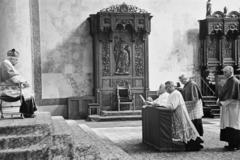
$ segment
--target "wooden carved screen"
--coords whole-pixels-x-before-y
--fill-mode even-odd
[[[96,101],[100,104],[101,110],[117,110],[116,87],[117,85],[121,86],[130,84],[132,89],[132,93],[134,93],[136,98],[135,101],[136,109],[141,109],[142,104],[138,94],[147,96],[149,90],[148,65],[148,41],[148,35],[150,32],[150,20],[152,16],[144,10],[138,8],[124,3],[120,5],[115,5],[101,11],[94,15],[90,15],[89,19],[91,30],[91,34],[93,38],[94,70],[94,86]]]
[[[218,82],[218,75],[223,75],[222,69],[226,66],[232,66],[234,69],[234,73],[237,74],[239,73],[240,63],[240,33],[239,29],[240,19],[240,13],[236,11],[233,11],[228,14],[217,11],[210,15],[205,19],[199,21],[200,27],[200,33],[199,37],[200,39],[201,65],[201,74],[203,79],[210,84],[215,86],[216,82]],[[215,87],[216,92],[218,88]]]

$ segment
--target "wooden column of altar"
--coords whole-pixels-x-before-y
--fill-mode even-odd
[[[235,74],[239,74],[240,62],[240,31],[239,27],[240,21],[240,13],[236,11],[233,11],[227,14],[225,9],[225,13],[221,12],[222,11],[217,11],[212,14],[207,16],[207,18],[203,20],[199,20],[200,28],[200,32],[199,36],[200,40],[201,69],[201,73],[206,82],[208,82],[210,86],[214,86],[217,95],[220,90],[221,86],[225,83],[224,78],[222,70],[225,66],[233,66]]]
[[[88,19],[90,23],[90,32],[93,39],[94,74],[94,91],[97,103],[99,103],[101,110],[117,110],[116,84],[121,85],[119,86],[130,84],[132,89],[132,93],[134,93],[136,98],[135,99],[136,109],[141,109],[142,103],[139,94],[147,96],[149,91],[148,58],[148,37],[151,28],[150,23],[152,16],[144,10],[134,6],[123,3],[120,5],[114,5],[102,10],[96,14],[92,14]]]

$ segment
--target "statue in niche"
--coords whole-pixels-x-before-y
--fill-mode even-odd
[[[212,1],[210,0],[208,0],[206,6],[206,17],[212,16],[211,15],[211,11],[212,13],[211,6],[213,4],[209,3]]]
[[[227,40],[226,36],[223,36],[222,43],[223,44],[222,51],[222,57],[225,58],[231,58],[232,45],[230,41]]]
[[[115,38],[114,55],[116,63],[116,70],[114,74],[119,75],[129,75],[130,58],[131,50],[130,46],[124,42],[124,38],[121,34],[118,41],[118,37],[116,35]]]

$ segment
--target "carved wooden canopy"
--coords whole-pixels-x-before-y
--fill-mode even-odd
[[[152,17],[148,12],[135,6],[126,4],[127,3],[123,3],[123,4],[118,5],[113,5],[107,8],[102,9],[101,11],[96,14],[91,14],[88,20],[89,20],[91,27],[90,31],[92,35],[96,34],[100,34],[102,32],[110,32],[110,40],[111,42],[113,38],[111,33],[122,28],[122,29],[126,29],[127,28],[133,30],[135,33],[140,32],[147,34],[151,33],[150,32],[151,27],[150,25],[150,21]],[[133,42],[135,38],[133,36]],[[99,40],[101,41],[101,37]],[[145,37],[144,35],[143,38]]]
[[[236,11],[229,12],[228,14],[226,10],[224,13],[220,11],[216,11],[203,20],[199,20],[200,28],[200,32],[199,37],[201,42],[200,47],[202,67],[214,67],[218,69],[216,69],[220,74],[222,67],[228,65],[232,66],[236,68],[240,68],[240,13]]]
[[[232,32],[237,32],[239,35],[240,31],[240,26],[239,28],[240,20],[240,13],[236,11],[233,11],[227,14],[226,12],[224,15],[224,13],[220,11],[216,11],[205,19],[199,21],[200,23],[200,38],[207,38],[205,37],[215,33],[219,33],[223,35],[227,35],[229,31]]]

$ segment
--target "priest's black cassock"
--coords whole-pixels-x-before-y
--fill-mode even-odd
[[[230,147],[239,147],[240,143],[240,83],[238,79],[234,76],[230,76],[227,80],[222,89],[219,96],[219,100],[222,106],[221,105],[220,122],[220,130],[221,128],[220,136],[220,140],[228,142]]]
[[[187,111],[188,109],[189,116],[198,132],[200,136],[203,136],[203,127],[202,123],[203,111],[203,107],[201,99],[202,99],[202,94],[199,88],[195,82],[191,80],[189,80],[184,86],[183,91],[182,89],[182,94],[186,105]]]

